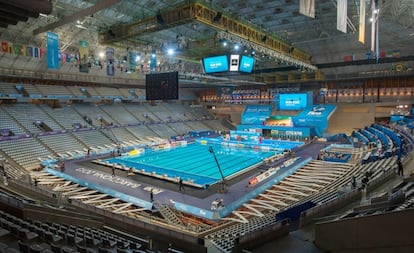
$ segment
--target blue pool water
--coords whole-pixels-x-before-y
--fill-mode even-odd
[[[275,152],[265,151],[224,146],[217,144],[212,144],[204,145],[200,143],[191,143],[186,146],[174,147],[170,149],[160,150],[156,150],[146,149],[144,154],[132,156],[123,156],[105,160],[111,163],[123,164],[128,167],[133,167],[138,170],[144,169],[147,172],[154,172],[159,175],[167,175],[171,178],[180,177],[185,181],[192,180],[195,184],[204,185],[211,185],[221,180],[221,176],[214,158],[213,154],[209,152],[209,146],[213,147],[214,152],[216,156],[224,177],[227,177],[254,165],[261,162],[262,160],[275,154]]]

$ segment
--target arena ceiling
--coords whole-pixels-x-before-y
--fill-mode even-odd
[[[336,30],[337,0],[315,0],[315,18],[309,18],[299,13],[299,0],[248,0],[244,1],[232,0],[221,1],[215,0],[186,1],[180,0],[64,0],[0,0],[1,5],[0,10],[0,39],[15,43],[24,43],[42,47],[46,45],[45,31],[51,31],[59,34],[60,51],[77,51],[79,40],[85,40],[89,42],[91,54],[97,55],[109,46],[116,48],[116,58],[122,58],[130,50],[141,52],[143,58],[150,57],[151,52],[156,51],[161,64],[176,66],[183,63],[187,69],[200,68],[200,59],[207,56],[228,53],[252,54],[253,50],[249,43],[250,39],[238,41],[238,37],[226,39],[234,43],[242,42],[242,46],[237,52],[229,46],[225,47],[221,43],[228,30],[216,24],[224,20],[231,20],[233,25],[242,25],[261,34],[262,42],[272,38],[301,53],[300,61],[318,67],[327,75],[337,77],[343,74],[358,75],[362,72],[374,72],[389,68],[391,63],[387,65],[362,62],[357,66],[344,62],[344,56],[353,55],[356,60],[364,60],[371,47],[371,28],[368,20],[371,15],[371,1],[367,0],[366,14],[367,18],[365,44],[358,42],[359,10],[360,0],[348,0],[347,34]],[[379,25],[379,49],[386,52],[393,51],[400,53],[400,59],[406,59],[406,67],[413,68],[414,42],[414,0],[376,0],[380,8]],[[267,51],[255,53],[256,63],[253,77],[275,76],[281,73],[305,73],[313,71],[296,64],[273,56]],[[186,5],[202,5],[200,13],[206,16],[207,22],[198,18],[179,18],[170,23],[170,19]],[[175,56],[166,56],[166,51],[171,47],[176,50]],[[236,74],[232,73],[230,78],[241,78]],[[289,57],[291,53],[281,52]],[[252,80],[264,80],[258,77]],[[53,7],[49,11],[49,3]]]

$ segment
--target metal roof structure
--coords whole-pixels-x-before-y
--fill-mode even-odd
[[[366,23],[365,44],[358,41],[360,9],[360,0],[347,0],[347,33],[339,32],[336,27],[337,13],[337,0],[315,0],[315,18],[307,17],[299,12],[299,0],[257,1],[250,0],[244,1],[232,0],[226,1],[204,0],[197,1],[179,0],[160,1],[150,0],[139,1],[133,0],[62,0],[10,1],[2,0],[0,27],[0,39],[12,43],[29,44],[39,47],[46,47],[46,30],[58,34],[60,51],[77,52],[80,40],[88,41],[91,56],[105,60],[100,54],[108,47],[115,47],[115,58],[122,60],[131,51],[137,52],[145,65],[151,55],[155,51],[160,69],[165,71],[177,69],[199,73],[202,72],[201,59],[212,55],[227,54],[244,54],[253,56],[256,60],[253,75],[242,75],[235,73],[218,75],[233,80],[240,79],[266,83],[276,82],[279,76],[296,75],[296,80],[305,80],[307,75],[313,80],[342,78],[374,75],[390,69],[398,62],[403,62],[407,69],[412,70],[414,49],[414,2],[410,0],[365,0]],[[384,53],[382,61],[367,60],[367,53],[371,51],[371,26],[369,20],[372,13],[371,6],[374,2],[379,9],[378,22],[379,51]],[[176,51],[171,57],[167,53],[168,48]],[[222,46],[224,41],[229,42],[228,47]],[[236,44],[240,46],[237,50],[231,47]],[[394,53],[394,57],[385,57]],[[348,62],[350,56],[354,61]]]

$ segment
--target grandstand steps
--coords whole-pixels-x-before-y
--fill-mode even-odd
[[[39,106],[40,110],[42,110],[44,114],[45,114],[59,126],[62,128],[60,129],[65,129],[65,127],[61,124],[60,124],[58,120],[56,120],[54,116],[49,113],[48,110],[45,109],[44,106],[48,106],[50,105],[45,105],[43,104]]]
[[[142,118],[141,120],[136,113],[136,112],[131,111],[129,106],[124,106],[126,105],[122,104],[121,105],[125,111],[129,112],[136,120],[136,122],[142,122]]]
[[[84,140],[83,142],[82,139],[75,134],[71,134],[77,142],[81,144],[81,145],[86,147],[88,148],[92,148],[88,146],[86,142],[85,144]]]
[[[29,97],[30,95],[25,88],[26,87],[21,87],[20,90],[18,88],[19,93],[22,94],[23,97]]]
[[[119,141],[113,133],[112,131],[105,131],[104,129],[100,129],[99,132],[100,132],[110,140],[114,143],[118,144],[120,143]],[[110,132],[111,134],[108,133]]]
[[[0,163],[2,163],[3,167],[7,177],[15,179],[20,179],[24,178],[25,175],[27,175],[27,171],[19,165],[10,157],[6,154],[0,150]],[[7,163],[6,161],[7,159]]]
[[[13,120],[13,124],[17,125],[27,133],[31,132],[27,130],[29,129],[26,129],[22,124],[21,125],[19,121],[10,114],[8,110],[4,109],[4,110],[1,111],[3,112],[7,115],[8,115],[11,120]]]
[[[91,95],[86,88],[81,88],[80,90],[82,94],[89,98],[91,97]]]
[[[39,138],[35,137],[36,140],[43,146],[52,154],[54,155],[52,156],[59,157],[57,153],[51,148],[42,140]]]
[[[226,119],[221,119],[221,124],[226,127],[230,130],[234,130],[236,129],[235,125],[232,124],[230,120]]]
[[[168,205],[164,205],[157,202],[154,202],[154,205],[163,217],[169,224],[179,225],[182,226],[183,224],[181,221],[180,217],[178,217],[177,213],[172,210]]]

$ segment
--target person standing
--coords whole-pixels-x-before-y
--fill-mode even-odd
[[[399,176],[403,176],[403,166],[400,158],[399,160],[398,158],[397,163],[397,171]]]
[[[115,175],[115,163],[113,163],[112,166],[112,177],[116,176]]]
[[[179,191],[185,190],[184,189],[183,182],[181,176],[179,179]]]
[[[150,201],[153,202],[154,201],[153,190],[151,187],[150,194]]]
[[[351,185],[352,189],[355,189],[356,187],[356,178],[354,174],[351,179]]]

